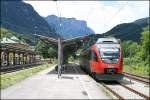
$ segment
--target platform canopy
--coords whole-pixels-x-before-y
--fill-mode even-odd
[[[84,38],[90,36],[88,35],[84,35],[86,36],[82,36],[68,39],[61,39],[61,43],[65,46],[68,46],[73,44],[77,42],[81,42]],[[50,37],[45,36],[37,34],[33,34],[38,37],[42,40],[46,42],[51,43],[57,45],[58,45],[58,39],[57,39]]]
[[[63,62],[63,57],[64,53],[63,55],[63,49],[66,49],[64,47],[72,45],[74,45],[78,42],[81,42],[84,38],[89,36],[90,35],[80,36],[82,37],[77,37],[69,39],[63,39],[59,38],[57,39],[50,37],[45,36],[37,34],[33,34],[38,37],[45,42],[53,44],[58,46],[58,77],[61,76],[61,69]]]

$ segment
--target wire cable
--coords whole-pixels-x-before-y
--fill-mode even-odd
[[[105,27],[109,25],[107,23],[109,23],[113,20],[111,19],[114,19],[119,12],[128,4],[128,0],[122,7],[120,7],[118,11],[112,16],[104,26]]]
[[[59,19],[59,23],[60,31],[63,29],[60,28],[62,28],[61,15],[61,11],[60,11],[56,0],[56,7]],[[61,34],[62,33],[57,31],[58,36],[61,37],[62,37]],[[57,29],[56,28],[56,30],[57,30]]]

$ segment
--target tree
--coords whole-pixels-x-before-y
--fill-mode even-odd
[[[136,54],[139,50],[139,46],[136,42],[130,41],[125,41],[122,43],[122,47],[123,57],[129,57],[129,52],[131,51],[132,52],[131,56],[135,56]]]
[[[48,49],[48,54],[50,58],[57,58],[58,54],[57,56],[57,50],[51,47]]]
[[[47,44],[40,40],[39,40],[35,48],[35,52],[38,54],[42,55],[44,58],[48,58],[49,57],[48,52],[49,47],[48,46]]]
[[[41,55],[45,58],[57,58],[57,49],[56,49],[52,46],[46,43],[41,40],[39,40],[35,48],[35,51],[36,53]]]
[[[147,27],[143,30],[145,31],[141,33],[142,37],[141,38],[141,53],[143,60],[147,60],[147,62],[150,56],[149,52],[150,53],[149,47],[150,49],[150,42],[149,38],[150,40],[149,31],[149,27]]]

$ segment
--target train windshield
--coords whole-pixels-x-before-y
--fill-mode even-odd
[[[120,53],[120,49],[118,48],[108,47],[104,47],[100,49],[100,53],[101,59],[102,59],[104,63],[109,63],[110,64],[117,63],[119,59]]]

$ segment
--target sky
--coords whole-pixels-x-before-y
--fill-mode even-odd
[[[117,25],[123,23],[133,22],[134,21],[141,18],[149,17],[149,1],[57,1],[57,7],[56,5],[56,1],[23,1],[30,4],[34,7],[34,8],[42,17],[46,17],[49,15],[54,15],[69,18],[75,18],[78,20],[83,20],[87,22],[87,26],[91,28],[96,34],[100,34],[108,31]],[[58,6],[58,11],[57,9]],[[58,12],[59,10],[59,14]]]

